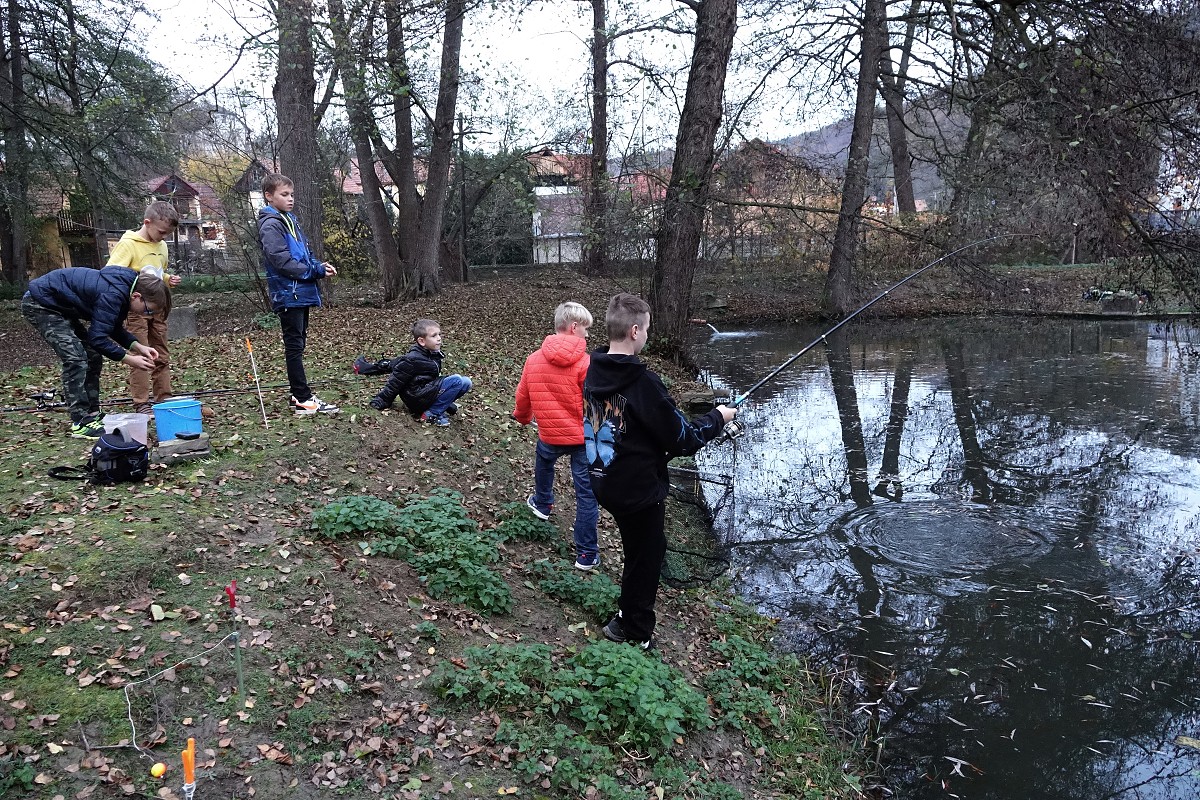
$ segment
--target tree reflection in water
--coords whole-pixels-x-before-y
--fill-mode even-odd
[[[845,338],[831,337],[824,362],[815,353],[744,407],[750,431],[733,446],[702,451],[701,467],[736,477],[734,510],[716,523],[730,545],[738,587],[782,622],[788,645],[835,665],[853,656],[856,716],[883,742],[888,784],[902,797],[1029,798],[1193,798],[1200,795],[1200,754],[1174,739],[1200,735],[1196,647],[1200,487],[1200,365],[1189,353],[1192,330],[1138,323],[962,320],[947,322],[849,328]],[[712,341],[700,360],[713,365],[714,380],[733,387],[750,385],[810,334],[799,331]]]

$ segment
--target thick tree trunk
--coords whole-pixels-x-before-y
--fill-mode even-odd
[[[397,228],[397,242],[402,262],[409,262],[413,257],[416,236],[420,220],[421,201],[416,188],[416,164],[412,122],[412,82],[407,60],[402,5],[401,0],[389,0],[385,5],[387,24],[387,59],[394,87],[393,96],[393,113],[396,136],[395,148],[389,172],[397,189],[398,205]]]
[[[454,142],[454,124],[460,76],[460,60],[465,7],[465,0],[448,0],[441,57],[438,95],[431,135],[430,156],[426,189],[421,207],[420,220],[414,256],[410,263],[411,283],[410,292],[415,296],[434,294],[441,289],[439,248],[442,237],[443,214],[450,186],[449,174]]]
[[[912,354],[903,350],[895,370],[889,416],[885,430],[885,442],[881,468],[874,491],[875,495],[898,501],[902,500],[903,486],[901,482],[899,462],[903,431],[908,413],[908,403],[913,365]]]
[[[28,156],[24,118],[24,62],[21,35],[20,7],[17,0],[8,0],[6,9],[1,9],[5,24],[0,26],[0,36],[8,35],[4,66],[0,71],[0,128],[3,132],[3,175],[0,181],[0,270],[5,282],[22,288],[27,280],[29,266],[28,205],[26,198]]]
[[[311,37],[313,13],[311,0],[279,0],[276,14],[279,34],[278,62],[273,94],[278,124],[278,158],[280,171],[293,180],[296,200],[295,213],[308,239],[311,251],[319,258],[323,258],[324,249],[321,192],[323,181],[318,179],[320,164],[316,140],[315,97],[316,87],[313,49]]]
[[[866,198],[868,153],[875,111],[876,88],[880,58],[886,39],[885,16],[886,0],[865,0],[856,104],[843,189],[825,289],[825,303],[827,312],[836,317],[843,317],[851,311],[851,294],[858,235],[861,224],[861,210]]]
[[[374,122],[363,78],[352,47],[342,0],[328,0],[328,9],[334,41],[334,53],[342,76],[348,120],[357,158],[365,208],[378,262],[382,273],[384,292],[384,302],[391,302],[403,294],[405,273],[398,252],[382,196],[382,188],[374,166],[374,157],[370,143]]]
[[[904,118],[904,92],[913,41],[915,37],[916,18],[921,0],[912,0],[905,36],[898,67],[894,67],[890,47],[884,46],[880,63],[880,90],[885,102],[889,142],[893,167],[897,210],[902,219],[915,214],[916,210],[906,126]],[[885,41],[887,36],[885,20]]]
[[[849,341],[844,330],[840,330],[832,335],[827,350],[827,358],[830,370],[830,376],[838,412],[847,464],[847,476],[850,486],[851,497],[859,507],[873,505],[872,497],[868,481],[868,469],[865,440],[853,374],[853,367],[849,349]]]
[[[587,225],[586,252],[584,258],[585,270],[592,275],[606,274],[608,265],[607,202],[608,198],[607,163],[608,136],[607,129],[607,107],[608,93],[607,82],[609,45],[607,33],[605,0],[592,0],[593,22],[592,58],[593,81],[592,94],[593,98],[591,127],[592,135],[592,153],[590,163],[589,190],[587,201]]]
[[[713,146],[721,119],[724,83],[737,21],[736,0],[703,0],[698,7],[694,48],[684,104],[680,120],[672,172],[665,199],[649,302],[654,316],[654,334],[662,351],[678,363],[686,362],[684,336],[714,158]]]

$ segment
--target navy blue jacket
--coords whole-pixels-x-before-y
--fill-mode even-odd
[[[268,204],[258,212],[257,225],[263,264],[267,277],[269,297],[273,310],[322,305],[318,281],[326,275],[324,265],[311,254],[304,236],[294,215],[282,213]]]
[[[722,432],[723,418],[717,409],[690,420],[679,411],[659,377],[636,356],[610,353],[603,348],[592,353],[584,385],[585,432],[605,430],[604,454],[592,461],[590,469],[591,485],[597,501],[613,515],[634,512],[665,500],[669,490],[668,464],[671,458],[693,454]],[[589,458],[595,448],[589,446]]]
[[[44,307],[58,312],[67,318],[91,322],[87,334],[87,342],[96,351],[115,361],[122,360],[136,339],[123,328],[130,309],[131,295],[138,272],[122,266],[108,266],[99,270],[83,267],[59,268],[32,280],[27,287],[32,300]]]
[[[397,397],[401,398],[413,415],[420,415],[431,407],[437,399],[441,386],[440,373],[444,356],[442,352],[428,350],[415,343],[405,355],[392,360],[392,373],[384,387],[377,396],[386,405],[391,405]]]

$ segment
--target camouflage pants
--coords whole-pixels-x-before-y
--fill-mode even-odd
[[[100,378],[104,357],[87,343],[87,330],[83,321],[44,307],[27,295],[22,299],[21,312],[62,360],[62,377],[64,396],[73,423],[80,423],[99,416],[100,411],[99,400]]]

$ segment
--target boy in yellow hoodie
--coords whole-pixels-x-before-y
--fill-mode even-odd
[[[147,414],[152,412],[151,396],[156,403],[172,398],[171,378],[167,345],[167,320],[171,307],[170,294],[168,290],[166,304],[143,313],[133,308],[127,318],[124,328],[141,343],[153,349],[158,354],[152,369],[131,368],[128,384],[135,412]],[[167,275],[168,250],[164,239],[179,225],[179,216],[172,204],[165,201],[153,201],[145,209],[143,224],[137,231],[127,231],[112,250],[106,265],[127,267],[137,272],[147,272],[162,280],[167,287],[175,287],[182,281],[178,275]]]

